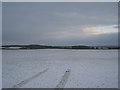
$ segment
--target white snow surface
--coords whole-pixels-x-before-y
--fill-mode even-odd
[[[45,72],[30,81],[19,88],[55,88],[61,80],[63,75],[64,75],[66,70],[69,69],[71,70],[70,74],[64,88],[118,88],[118,51],[116,50],[81,50],[53,49],[42,49],[38,50],[3,50],[2,55],[2,88],[13,88],[13,86],[28,78],[29,78],[40,72],[41,72],[49,67],[48,71]]]

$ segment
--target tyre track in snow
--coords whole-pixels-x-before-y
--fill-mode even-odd
[[[68,68],[62,77],[61,81],[58,83],[55,89],[56,90],[61,89],[59,88],[64,88],[65,84],[66,84],[70,74],[71,70],[69,69]]]
[[[24,80],[17,84],[12,87],[15,88],[19,88],[32,80],[42,74],[48,71],[49,68],[48,68],[44,70],[43,71],[38,73],[31,77]]]

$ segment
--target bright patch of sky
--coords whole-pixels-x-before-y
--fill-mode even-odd
[[[101,30],[102,33],[118,33],[118,28],[115,28],[116,25],[112,25],[108,26],[99,26],[95,28]]]

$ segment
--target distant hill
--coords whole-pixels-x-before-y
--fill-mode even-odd
[[[120,47],[114,46],[87,46],[83,45],[71,46],[53,46],[43,45],[32,44],[28,45],[4,45],[3,44],[2,49],[120,49]]]

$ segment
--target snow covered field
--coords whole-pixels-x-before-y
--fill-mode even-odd
[[[116,50],[65,50],[59,49],[61,50],[53,49],[42,49],[40,50],[3,50],[2,65],[2,71],[3,69],[2,76],[2,87],[5,88],[12,88],[16,86],[19,88],[52,88],[61,87],[59,86],[66,88],[117,88],[118,86],[118,51]]]

